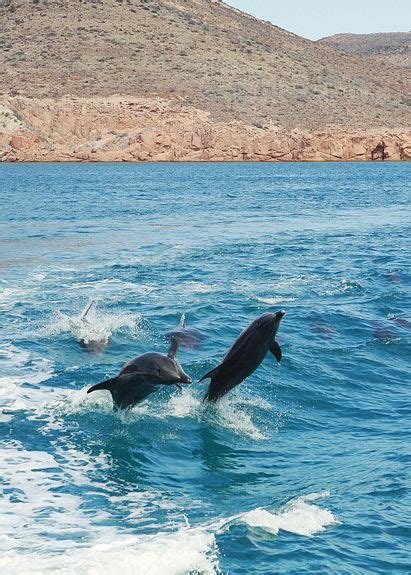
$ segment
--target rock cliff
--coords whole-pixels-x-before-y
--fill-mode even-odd
[[[4,127],[0,135],[0,161],[258,161],[334,161],[411,160],[411,131],[402,129],[351,130],[340,126],[314,131],[300,129],[286,130],[271,124],[263,128],[248,125],[239,121],[223,122],[214,121],[209,112],[186,106],[181,101],[156,98],[140,98],[114,96],[106,98],[88,98],[68,97],[57,99],[5,98],[0,106],[0,126]]]

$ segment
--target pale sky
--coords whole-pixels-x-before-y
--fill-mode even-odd
[[[364,33],[409,31],[411,27],[411,0],[405,0],[247,0],[224,0],[229,4],[260,18],[297,34],[314,40],[341,32]]]

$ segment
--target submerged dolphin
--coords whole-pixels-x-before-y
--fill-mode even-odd
[[[186,324],[186,319],[185,314],[182,314],[180,321],[179,326],[173,330],[165,334],[167,338],[171,339],[176,338],[180,344],[188,348],[196,348],[205,338],[204,334],[195,328],[188,328]]]
[[[261,363],[269,350],[280,363],[282,354],[279,344],[275,339],[281,321],[286,312],[282,310],[274,314],[270,313],[264,314],[255,320],[241,333],[228,352],[220,365],[203,376],[200,381],[208,378],[212,379],[204,399],[212,402],[216,401],[252,374]]]
[[[173,339],[169,350],[168,355],[152,352],[141,355],[128,362],[122,369],[117,377],[109,379],[90,388],[87,392],[88,393],[98,390],[107,390],[111,393],[115,409],[127,409],[142,401],[151,394],[157,391],[164,385],[176,385],[181,388],[180,383],[192,383],[191,379],[184,371],[175,357],[178,350],[178,341]]]

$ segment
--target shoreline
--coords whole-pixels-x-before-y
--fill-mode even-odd
[[[82,98],[69,96],[56,99],[40,99],[20,97],[1,98],[0,103],[0,162],[194,162],[322,162],[411,161],[411,129],[382,127],[366,129],[340,125],[326,126],[317,129],[281,127],[271,123],[265,126],[249,125],[236,120],[226,122],[213,120],[209,112],[185,105],[181,101],[158,98],[140,98],[116,95],[108,97]]]

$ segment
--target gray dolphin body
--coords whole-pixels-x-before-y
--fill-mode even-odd
[[[270,313],[264,314],[255,320],[240,334],[224,358],[221,364],[203,376],[200,381],[209,378],[211,379],[204,401],[215,402],[252,374],[262,362],[269,350],[280,363],[282,355],[281,349],[275,338],[281,321],[286,313],[282,310],[274,314]]]
[[[90,388],[87,392],[88,393],[98,390],[107,390],[111,393],[115,409],[121,410],[130,408],[144,400],[148,396],[157,391],[164,385],[177,385],[179,388],[181,383],[192,383],[191,379],[184,371],[175,357],[178,347],[178,342],[173,339],[168,355],[152,352],[146,353],[135,358],[128,362],[122,369],[117,377],[109,379]]]
[[[176,338],[180,344],[190,349],[196,348],[205,338],[205,335],[195,328],[187,327],[186,323],[185,314],[182,314],[180,321],[179,326],[173,330],[165,334],[167,338],[171,340],[174,338]]]

